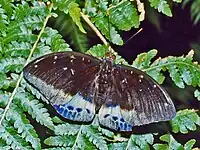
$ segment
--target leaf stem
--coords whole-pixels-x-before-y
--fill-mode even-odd
[[[129,139],[125,150],[129,150],[128,149],[130,145],[131,140],[132,140],[130,136],[130,139]]]
[[[194,68],[200,72],[200,68],[197,67],[193,65],[183,62],[171,62],[163,64],[156,66],[150,67],[146,69],[142,69],[142,71],[146,72],[152,70],[159,68],[160,68],[170,65],[177,64],[181,64],[192,67],[193,68]]]
[[[30,53],[24,65],[25,67],[28,64],[31,58],[34,51],[35,50],[38,43],[41,37],[41,36],[45,29],[46,25],[48,21],[51,16],[51,11],[53,6],[52,2],[49,7],[49,16],[48,14],[44,21],[43,26],[37,38],[37,39],[34,44],[31,50],[30,49]],[[5,108],[0,120],[0,126],[2,126],[3,119],[4,119],[7,112],[10,107],[10,106],[15,95],[22,79],[23,77],[23,73],[22,71],[17,81],[15,88],[12,93],[10,97],[7,105],[6,108]]]
[[[81,15],[82,17],[85,21],[91,28],[101,40],[107,47],[109,44],[104,37],[100,32],[90,20],[88,16],[89,15],[84,15],[81,11]]]
[[[75,150],[76,143],[78,142],[78,139],[81,133],[83,125],[81,125],[81,126],[78,133],[75,141],[73,145],[72,150]]]
[[[113,8],[114,8],[127,1],[128,0],[122,0],[121,2],[117,3],[117,5],[112,6],[107,9],[107,11],[108,11]]]

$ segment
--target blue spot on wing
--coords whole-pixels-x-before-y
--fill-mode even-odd
[[[92,120],[94,116],[95,112],[95,105],[94,105],[86,100],[78,93],[74,96],[73,96],[71,100],[68,100],[68,103],[64,104],[53,104],[53,106],[60,115],[67,119],[77,121],[83,121],[87,122]]]
[[[112,100],[111,102],[107,102],[106,105],[106,107],[115,107],[120,105],[118,104],[113,104]]]
[[[106,122],[105,123],[100,123],[103,125],[107,126],[106,123],[107,122],[108,124],[110,121],[109,127],[115,129],[115,130],[124,131],[132,131],[132,127],[134,126],[124,120],[125,119],[121,117],[121,118],[118,116],[112,116],[111,114],[107,114],[102,117],[104,118]]]
[[[79,114],[82,110],[82,108],[76,108],[76,110]]]
[[[111,107],[107,107],[107,105],[103,105],[105,106],[103,107],[99,110],[99,120],[100,124],[109,128],[120,131],[132,131],[133,124],[129,123],[131,122],[126,121],[126,119],[122,116],[121,111],[121,110],[120,106]],[[110,104],[109,106],[111,106]],[[113,104],[112,106],[114,106]]]
[[[75,108],[73,106],[69,106],[67,107],[69,110],[73,110]]]

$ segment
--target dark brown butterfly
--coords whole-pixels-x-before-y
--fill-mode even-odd
[[[24,69],[24,75],[25,79],[40,91],[50,102],[57,112],[65,118],[76,121],[88,122],[92,120],[97,112],[98,112],[99,123],[111,129],[122,131],[131,131],[133,126],[137,126],[147,124],[154,122],[170,120],[175,116],[176,111],[172,101],[164,89],[159,86],[154,80],[145,73],[135,68],[122,65],[114,64],[112,59],[103,59],[101,60],[88,55],[75,52],[58,52],[60,53],[55,53],[44,56],[37,59],[28,64]]]

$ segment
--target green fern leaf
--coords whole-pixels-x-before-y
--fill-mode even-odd
[[[5,33],[6,27],[8,24],[7,18],[8,20],[7,16],[8,17],[6,13],[5,15],[6,11],[4,9],[0,8],[0,31],[2,35],[7,33]]]
[[[15,105],[12,105],[12,106],[9,110],[6,115],[6,119],[13,124],[14,128],[18,130],[17,131],[26,141],[31,143],[32,147],[37,150],[41,149],[40,140],[38,137],[38,136],[32,125],[31,125],[29,121],[19,108]]]
[[[11,149],[16,149],[25,150],[29,149],[27,150],[31,149],[31,148],[25,140],[19,135],[18,134],[13,128],[14,127],[9,126],[8,122],[6,121],[4,121],[3,124],[3,126],[0,126],[0,136],[1,134],[0,139],[1,139],[5,141],[7,145],[11,147]]]
[[[108,149],[111,150],[126,150],[127,146],[127,143],[125,142],[121,142],[119,143],[111,143],[108,145]],[[127,148],[127,150],[128,150],[128,149]]]
[[[126,149],[142,149],[149,150],[150,148],[150,146],[148,146],[153,144],[153,141],[154,139],[152,134],[134,135],[133,133],[130,138],[126,147]]]
[[[150,51],[146,53],[142,53],[137,56],[137,57],[133,62],[132,66],[139,69],[145,69],[150,67],[151,60],[156,56],[157,52],[157,50],[150,50]]]
[[[47,148],[43,150],[71,150],[71,148],[70,147],[66,148],[68,147],[57,147],[53,148]]]
[[[61,146],[68,147],[72,147],[76,139],[76,136],[69,135],[66,135],[62,136],[54,136],[53,138],[53,136],[46,139],[44,141],[45,144],[51,146]]]
[[[108,46],[104,45],[97,44],[99,45],[96,45],[89,49],[86,53],[95,57],[100,58],[104,58],[105,57],[107,52],[108,52]]]
[[[196,140],[194,139],[193,139],[189,140],[189,141],[185,143],[184,148],[184,150],[191,150],[194,145],[196,142]]]
[[[161,141],[167,142],[167,144],[154,144],[153,146],[155,150],[161,150],[165,149],[176,150],[191,150],[191,149],[195,143],[196,141],[193,139],[189,140],[184,146],[179,143],[174,139],[172,135],[168,134],[164,134],[166,135],[162,135],[160,138]]]
[[[71,147],[54,147],[52,148],[46,148],[43,150],[71,150]]]
[[[87,51],[86,53],[91,55],[95,57],[102,58],[106,58],[107,53],[110,54],[108,53],[113,53],[111,54],[115,57],[114,62],[116,64],[123,64],[129,66],[128,62],[119,55],[112,49],[109,49],[107,46],[98,44],[99,45],[94,46]]]
[[[81,131],[89,140],[91,142],[99,149],[101,150],[105,150],[108,149],[106,143],[106,142],[103,137],[98,131],[98,129],[94,126],[89,125],[91,126],[84,125],[86,126],[83,126]]]
[[[161,83],[163,82],[165,77],[164,76],[161,72],[161,70],[165,71],[168,70],[170,74],[170,76],[174,82],[178,87],[183,88],[185,83],[189,85],[195,86],[200,85],[200,66],[196,63],[192,62],[193,56],[193,51],[190,51],[188,55],[184,57],[183,56],[179,57],[174,57],[170,56],[162,59],[158,59],[152,63],[150,67],[146,69],[143,69],[143,71],[145,71],[159,83]]]
[[[52,119],[52,121],[56,124],[64,124],[67,123],[59,118],[61,117],[56,116],[55,115]]]
[[[52,0],[52,1],[54,5],[53,4],[54,9],[59,9],[61,11],[65,12],[67,15],[68,12],[68,8],[69,4],[73,3],[74,2],[76,1],[74,0]]]
[[[173,0],[174,2],[181,3],[183,1],[181,0]]]
[[[200,91],[199,90],[195,90],[194,95],[200,102]]]
[[[88,139],[89,138],[84,135],[84,134],[80,134],[77,141],[77,145],[76,145],[72,148],[77,149],[81,149],[88,150],[86,149],[90,150],[89,149],[93,150],[97,150],[97,149],[93,143],[90,143],[92,142]]]
[[[55,125],[54,133],[57,135],[76,135],[78,132],[80,128],[80,125],[72,125],[68,123],[64,123],[66,124],[60,124],[56,126]]]
[[[98,131],[103,135],[110,138],[114,138],[114,133],[111,131],[107,129],[101,128],[103,127],[98,126]]]
[[[170,17],[172,17],[172,13],[168,4],[166,0],[149,0],[151,7],[153,7],[159,11],[157,12],[161,12],[166,15]]]
[[[171,122],[172,126],[172,130],[175,134],[176,133],[180,132],[184,134],[188,133],[188,129],[189,130],[195,131],[196,129],[196,125],[200,126],[200,118],[197,114],[195,110],[191,109],[193,110],[186,109],[185,110],[181,110],[177,112],[176,116]]]
[[[5,54],[5,57],[10,57],[8,56],[16,57],[20,57],[27,58],[29,54],[29,50],[31,49],[31,44],[26,42],[20,42],[20,43],[16,41],[11,42],[9,45],[8,43],[8,47]]]
[[[6,93],[2,91],[0,91],[0,107],[3,108],[6,106],[9,99],[9,95]],[[1,113],[0,112],[0,114],[1,114]]]
[[[114,44],[119,45],[123,45],[123,41],[121,37],[117,32],[114,26],[113,27],[111,23],[110,23],[108,18],[106,17],[97,17],[93,18],[93,20],[98,29],[99,29],[104,36]]]
[[[83,27],[80,20],[81,16],[80,11],[81,13],[81,9],[80,9],[78,4],[76,3],[70,3],[68,6],[69,13],[73,20],[79,28],[80,31],[84,33],[86,33],[86,32]]]
[[[124,1],[126,2],[121,3],[118,5],[110,9],[110,20],[112,23],[113,24],[118,27],[118,29],[127,31],[129,30],[133,27],[138,28],[139,26],[139,16],[138,16],[136,8],[130,3],[132,2]]]
[[[1,0],[0,3],[3,9],[5,10],[6,14],[8,14],[9,19],[12,15],[13,11],[12,7],[12,3],[11,2],[13,1],[9,0]]]
[[[58,31],[51,28],[47,27],[41,37],[41,41],[46,43],[46,44],[50,46],[51,50],[54,52],[68,51],[72,51],[69,47],[69,45],[63,40],[61,35],[57,33],[59,32]]]
[[[8,58],[5,58],[1,60],[0,61],[0,72],[4,72],[6,73],[10,71],[13,72],[20,73],[22,71],[23,67],[23,63],[25,63],[25,59],[20,57],[16,58],[11,58],[12,57]]]
[[[8,75],[4,73],[0,73],[0,89],[4,89],[5,90],[11,87],[15,87],[17,79],[15,77],[17,76],[18,78],[18,75],[13,73],[10,74],[10,76],[6,76]]]
[[[54,129],[54,125],[51,119],[47,109],[46,109],[42,103],[39,103],[39,101],[35,99],[28,93],[19,88],[18,92],[15,96],[15,103],[24,110],[24,111],[29,113],[32,117],[34,119],[42,125],[43,125],[51,129]]]

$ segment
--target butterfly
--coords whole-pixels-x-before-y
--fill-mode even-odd
[[[109,58],[99,59],[89,55],[76,52],[58,52],[56,53],[48,54],[37,59],[29,63],[23,70],[24,78],[36,88],[40,91],[40,92],[51,104],[60,115],[67,119],[82,122],[89,122],[93,120],[95,115],[98,114],[98,119],[100,124],[108,128],[119,131],[132,131],[133,126],[139,126],[155,122],[171,120],[175,116],[176,112],[173,102],[165,90],[160,86],[149,76],[145,73],[135,68],[118,64],[114,64],[113,60]]]

